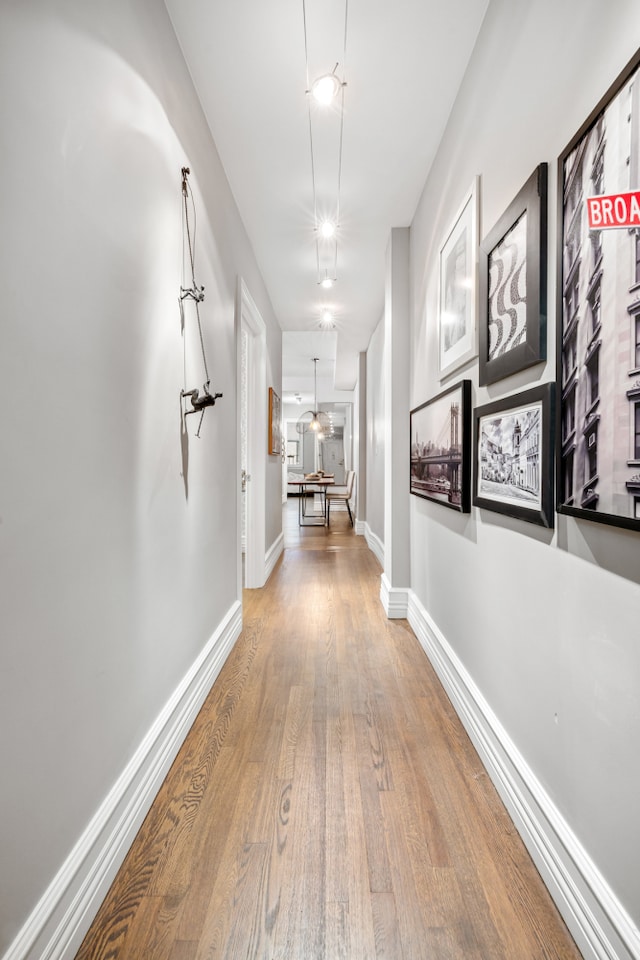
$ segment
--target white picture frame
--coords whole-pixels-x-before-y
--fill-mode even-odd
[[[467,192],[439,250],[438,325],[439,375],[442,380],[478,355],[478,274],[480,227],[479,203],[480,189],[480,178],[476,176]]]

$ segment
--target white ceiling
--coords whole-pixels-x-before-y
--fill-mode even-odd
[[[310,81],[334,70],[345,83],[337,284],[327,292],[318,286],[307,89],[303,0],[165,0],[281,327],[292,334],[283,339],[283,400],[291,390],[304,357],[312,380],[311,356],[329,357],[322,366],[332,365],[336,389],[352,389],[357,378],[359,352],[365,350],[383,311],[385,252],[391,227],[409,225],[490,0],[347,0],[305,0]],[[311,109],[318,214],[334,205],[337,192],[340,121],[339,111]],[[335,334],[317,339],[322,306],[331,307],[336,319]],[[346,59],[344,53],[345,13],[348,9]],[[319,249],[330,256],[333,250],[324,242]]]

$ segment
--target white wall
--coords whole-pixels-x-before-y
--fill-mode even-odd
[[[385,505],[384,489],[385,477],[385,395],[384,372],[384,317],[378,324],[371,338],[367,353],[366,380],[366,397],[367,419],[366,450],[367,469],[366,474],[366,514],[364,518],[370,531],[384,545]]]
[[[3,446],[0,485],[0,709],[1,751],[0,956],[6,950],[176,688],[236,602],[236,442],[234,313],[238,274],[242,275],[268,326],[268,382],[280,390],[281,334],[165,10],[161,0],[115,0],[97,5],[74,0],[8,1],[0,9],[1,222],[0,431]],[[188,465],[182,458],[179,392],[183,385],[183,347],[177,302],[181,278],[181,216],[180,169],[188,164],[198,209],[197,275],[207,292],[202,312],[212,386],[225,395],[205,416],[200,441],[194,438],[198,417],[189,417]],[[268,465],[267,546],[281,529],[280,461]],[[190,336],[186,363],[196,371],[197,341]]]
[[[640,734],[640,535],[558,516],[554,533],[475,508],[467,518],[412,496],[411,515],[413,591],[589,859],[593,876],[600,875],[636,929],[640,921],[640,873],[636,859],[640,850],[640,767],[636,757]],[[481,174],[482,234],[487,232],[540,161],[549,162],[550,227],[548,363],[485,388],[478,388],[476,362],[459,373],[472,379],[475,405],[555,377],[555,202],[557,157],[635,51],[640,35],[640,8],[635,0],[507,0],[493,0],[412,226],[412,407],[438,393],[436,320],[438,247],[474,175]]]

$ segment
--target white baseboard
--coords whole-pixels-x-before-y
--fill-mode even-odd
[[[284,535],[282,531],[267,552],[265,558],[265,583],[267,582],[278,560],[284,549]]]
[[[242,607],[235,603],[175,691],[54,879],[4,956],[3,960],[73,960],[165,777],[242,628]]]
[[[385,572],[381,577],[380,598],[388,619],[406,619],[408,615],[409,592],[407,588],[392,588]]]
[[[373,552],[381,566],[384,570],[384,544],[380,539],[370,528],[366,521],[362,523],[362,531],[365,537],[369,549]],[[357,525],[361,525],[359,521]]]
[[[518,751],[461,662],[414,593],[409,591],[408,620],[430,660],[511,816],[572,935],[586,960],[640,960],[640,932],[580,842]]]

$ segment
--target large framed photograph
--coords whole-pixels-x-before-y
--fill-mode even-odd
[[[640,531],[640,50],[608,91],[562,153],[558,165],[558,315],[557,376],[558,392],[557,508],[560,513]]]
[[[280,455],[282,450],[281,408],[281,400],[273,388],[269,388],[268,419],[268,451],[269,455]]]
[[[546,355],[547,241],[547,163],[539,165],[483,241],[480,248],[480,319],[479,384],[489,384],[544,360]]]
[[[553,527],[553,414],[554,384],[543,384],[507,398],[502,398],[474,410],[474,456],[473,499],[474,505],[547,527]]]
[[[476,357],[478,349],[477,334],[477,275],[479,232],[479,178],[476,177],[466,194],[439,252],[438,338],[439,342],[439,374],[441,380],[447,377],[466,362]]]
[[[463,380],[411,411],[410,416],[411,461],[410,466],[410,493],[433,501],[463,513],[470,512],[471,391],[471,380]]]

